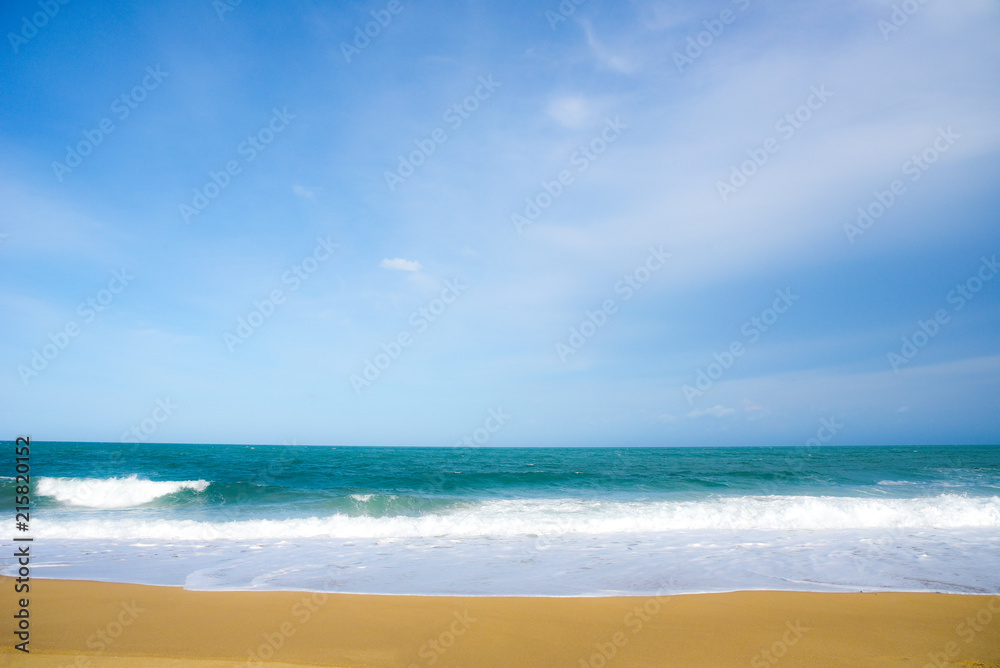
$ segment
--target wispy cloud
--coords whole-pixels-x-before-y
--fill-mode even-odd
[[[309,189],[303,186],[299,185],[293,185],[292,188],[293,191],[297,196],[309,199],[313,199],[317,195],[317,190],[313,189]]]
[[[417,261],[412,261],[397,257],[392,259],[383,259],[380,263],[380,267],[388,269],[398,270],[411,272],[415,272],[420,270],[423,266]]]
[[[119,433],[165,385],[184,406],[190,439],[280,442],[293,423],[305,442],[445,445],[486,405],[517,396],[521,443],[602,444],[627,432],[635,444],[700,444],[801,443],[821,416],[845,416],[859,442],[996,440],[1000,322],[995,316],[1000,278],[984,283],[958,312],[945,297],[997,248],[995,178],[1000,163],[998,2],[985,0],[927,3],[883,39],[878,23],[892,20],[892,3],[855,0],[835,7],[804,0],[751,3],[737,21],[719,26],[721,10],[738,11],[743,1],[711,7],[691,0],[637,0],[625,3],[581,4],[553,31],[535,7],[493,2],[468,12],[428,5],[408,19],[440,27],[439,41],[395,21],[347,64],[339,44],[353,44],[370,13],[341,2],[310,10],[244,3],[217,37],[229,60],[162,52],[163,38],[203,21],[203,7],[184,6],[157,23],[148,41],[114,41],[148,27],[145,16],[101,11],[104,31],[60,24],[19,54],[59,68],[13,67],[0,71],[0,99],[10,120],[0,134],[0,303],[19,325],[0,332],[0,351],[17,366],[54,346],[67,322],[92,308],[99,319],[66,354],[48,362],[35,396],[24,392],[15,373],[0,381],[0,396],[25,424],[67,440]],[[408,326],[427,329],[360,406],[344,377]],[[106,97],[129,92],[136,62],[154,64],[170,57],[168,80],[121,121]],[[954,321],[895,374],[885,355],[943,308]],[[104,290],[110,270],[138,267],[135,287],[101,311],[81,301]],[[843,234],[862,206],[895,199],[854,246]],[[709,367],[723,371],[692,410],[680,389]],[[232,358],[221,339],[241,318],[259,331]],[[60,184],[48,166],[78,149],[92,154]],[[802,295],[794,310],[770,321],[776,288]],[[207,205],[186,229],[178,229],[177,203],[194,199]],[[652,275],[641,263],[652,245],[672,252],[670,264]],[[279,134],[261,124],[285,103],[297,118]],[[442,292],[458,276],[471,291],[442,312]],[[930,150],[941,126],[962,138],[941,156]],[[553,344],[585,341],[568,367],[560,363]],[[413,169],[404,187],[386,190],[384,172]],[[128,57],[97,59],[96,33]],[[814,86],[833,93],[821,108],[806,107]],[[509,223],[513,211],[533,216],[522,235]],[[605,119],[619,119],[628,129],[609,142]],[[701,53],[679,73],[673,53]],[[106,115],[118,129],[98,140],[98,122]],[[916,180],[902,166],[915,158],[927,164]],[[477,78],[491,76],[499,85],[489,99]],[[716,185],[745,179],[725,201]],[[272,41],[244,41],[281,24]],[[87,83],[66,97],[67,79]]]
[[[707,417],[721,418],[730,415],[735,414],[735,409],[725,407],[721,405],[715,405],[715,406],[701,410],[695,410],[688,413],[687,418],[694,418]]]
[[[549,115],[563,125],[569,128],[577,129],[585,127],[590,123],[594,115],[591,105],[581,96],[560,96],[551,100],[547,110]]]
[[[633,73],[638,69],[635,63],[631,62],[628,58],[622,55],[614,53],[597,38],[595,30],[590,21],[585,19],[580,19],[579,22],[585,33],[588,45],[593,55],[603,67],[625,74],[629,74]]]

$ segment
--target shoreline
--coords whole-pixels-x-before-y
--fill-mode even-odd
[[[509,599],[586,599],[697,596],[710,596],[743,593],[838,594],[887,595],[892,594],[940,595],[978,597],[1000,597],[1000,593],[922,589],[897,589],[873,590],[852,588],[832,589],[796,589],[740,588],[720,590],[672,591],[668,593],[647,592],[629,593],[529,594],[520,593],[514,594],[469,594],[413,592],[399,593],[346,591],[333,592],[328,590],[301,588],[265,589],[188,589],[182,584],[163,584],[113,580],[98,580],[89,578],[32,576],[32,583],[42,581],[90,583],[96,585],[121,585],[172,589],[203,593],[231,594],[236,593],[295,593],[394,598],[401,597],[472,599],[504,598]],[[0,574],[0,582],[13,580],[16,576]]]
[[[911,666],[1000,666],[1000,594],[848,593],[761,591],[653,596],[546,597],[369,595],[292,591],[190,591],[179,587],[33,578],[30,593],[30,656],[14,650],[10,634],[0,650],[0,665],[75,666],[247,666],[274,665],[378,666],[410,668],[461,666],[563,666],[599,668],[618,666]],[[4,616],[14,613],[13,578],[0,576]]]

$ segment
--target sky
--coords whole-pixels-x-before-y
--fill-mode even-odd
[[[997,443],[1000,439],[1000,187],[1000,5],[993,0],[796,2],[763,0],[476,2],[73,2],[4,2],[0,78],[0,434],[41,440],[424,446],[637,446]]]

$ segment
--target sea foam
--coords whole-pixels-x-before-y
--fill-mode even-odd
[[[967,497],[959,494],[907,499],[878,499],[847,497],[805,497],[801,496],[725,497],[696,501],[613,502],[572,499],[483,501],[463,508],[414,516],[351,516],[340,513],[322,517],[282,519],[239,519],[206,521],[118,517],[105,517],[99,520],[40,518],[35,524],[39,537],[130,540],[143,539],[182,540],[258,540],[300,538],[380,538],[462,536],[555,536],[567,534],[644,534],[660,532],[702,530],[820,530],[922,528],[1000,528],[1000,497]],[[125,486],[138,498],[141,489],[149,499],[184,488],[204,489],[205,481],[160,483],[133,481],[162,487]],[[92,492],[82,500],[129,505],[114,497],[111,486],[97,500]],[[74,488],[67,484],[64,492]]]
[[[72,506],[109,509],[126,508],[142,505],[171,494],[187,489],[199,492],[204,491],[210,483],[204,480],[184,481],[154,481],[143,479],[134,474],[128,476],[99,479],[95,478],[60,478],[42,477],[38,479],[35,493],[40,496],[51,497],[62,503]]]

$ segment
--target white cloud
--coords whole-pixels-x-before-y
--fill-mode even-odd
[[[621,73],[630,74],[636,71],[636,66],[625,57],[613,53],[602,43],[597,39],[592,26],[589,21],[581,19],[579,22],[583,28],[587,38],[588,45],[596,59],[606,68],[617,71]]]
[[[294,185],[292,188],[293,192],[298,196],[310,199],[313,199],[317,193],[317,191],[308,189],[300,185]]]
[[[407,260],[402,258],[398,258],[390,259],[386,258],[381,261],[379,266],[383,268],[414,272],[420,270],[422,267],[420,263],[416,261]]]
[[[691,24],[696,24],[698,16],[694,11],[690,11],[685,7],[675,2],[658,2],[639,8],[643,15],[642,23],[647,30],[657,31],[679,27],[686,28]]]
[[[745,399],[740,403],[742,403],[744,410],[747,414],[748,419],[752,421],[762,419],[768,415],[771,412],[766,408],[749,400]]]
[[[587,126],[593,114],[590,106],[584,98],[577,96],[566,96],[552,99],[548,106],[548,114],[564,126],[574,129],[579,129]]]
[[[701,410],[692,411],[686,415],[689,418],[696,418],[706,416],[711,416],[717,418],[721,418],[735,413],[735,409],[731,408],[727,408],[721,405],[715,405],[713,407]]]

